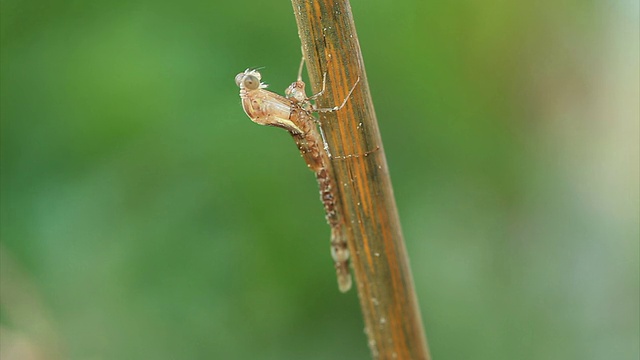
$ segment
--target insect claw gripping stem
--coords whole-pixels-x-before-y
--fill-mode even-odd
[[[285,91],[286,97],[281,96],[266,89],[266,85],[261,82],[261,74],[255,70],[248,70],[237,75],[235,79],[240,89],[240,94],[244,111],[252,121],[261,125],[273,126],[283,128],[291,134],[303,158],[309,167],[315,174],[319,186],[321,198],[326,214],[326,219],[331,228],[331,252],[336,271],[339,290],[344,293],[351,288],[352,282],[349,267],[349,253],[346,236],[344,230],[344,221],[339,205],[330,158],[330,154],[322,133],[312,112],[319,112],[336,111],[344,107],[360,79],[358,79],[341,105],[330,109],[317,109],[311,103],[304,90],[305,85],[301,78],[302,68],[304,64],[304,58],[299,69],[297,81],[291,84]],[[324,89],[313,97],[319,96],[324,90]]]

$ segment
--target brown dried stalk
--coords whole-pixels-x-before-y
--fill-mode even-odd
[[[430,359],[407,257],[385,156],[373,107],[361,53],[349,2],[345,0],[292,0],[310,80],[315,93],[322,89],[323,77],[326,73],[326,90],[318,100],[318,107],[331,107],[342,102],[356,82],[360,82],[344,108],[339,111],[320,114],[320,121],[333,157],[331,161],[337,186],[357,288],[372,356],[377,359]]]

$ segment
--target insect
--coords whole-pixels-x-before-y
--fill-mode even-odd
[[[318,108],[310,102],[325,92],[326,72],[324,78],[322,91],[310,97],[306,97],[305,84],[301,78],[304,62],[304,58],[300,65],[297,81],[293,82],[285,91],[285,97],[265,89],[267,85],[261,82],[261,74],[256,70],[248,69],[236,76],[235,81],[239,87],[244,111],[253,122],[262,125],[279,127],[286,130],[290,133],[307,165],[315,174],[320,190],[320,195],[326,214],[326,219],[331,229],[331,252],[336,271],[339,290],[344,293],[351,288],[352,282],[349,269],[349,254],[342,216],[337,201],[337,196],[330,159],[330,153],[317,119],[311,113],[316,112],[331,112],[338,111],[343,108],[360,80],[358,79],[341,105],[331,108]]]

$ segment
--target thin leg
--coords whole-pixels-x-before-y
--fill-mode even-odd
[[[352,94],[355,88],[358,84],[360,81],[360,77],[358,77],[357,81],[356,81],[346,97],[341,105],[331,108],[314,108],[313,111],[316,112],[333,112],[338,111],[344,107]]]
[[[329,153],[329,157],[332,159],[339,160],[349,159],[354,158],[367,157],[371,154],[379,150],[381,148],[377,145],[374,149],[361,154],[338,155],[334,156]]]
[[[298,74],[297,81],[302,81],[302,73],[304,65],[305,60],[303,54],[301,61]]]
[[[323,75],[323,83],[322,90],[316,94],[313,95],[306,100],[314,100],[325,92],[326,88],[326,78],[327,74],[326,71]]]
[[[308,100],[314,100],[325,92],[326,86],[326,75],[327,77],[326,71],[323,76],[323,83],[322,90],[316,94],[315,94],[310,97],[306,99]],[[305,61],[304,56],[302,56],[297,79],[298,82],[302,82],[302,73],[304,66]]]
[[[326,140],[324,132],[322,127],[319,121],[315,119],[315,116],[314,119],[318,125],[318,127],[320,131],[321,139],[322,137],[323,146],[329,157],[330,158],[332,158],[332,155],[330,149],[329,149],[327,140]]]

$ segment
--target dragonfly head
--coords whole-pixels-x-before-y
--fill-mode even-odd
[[[262,84],[260,80],[261,80],[261,74],[255,70],[248,69],[243,72],[236,75],[235,80],[236,84],[242,89],[249,90],[255,90],[266,87],[266,85]]]

